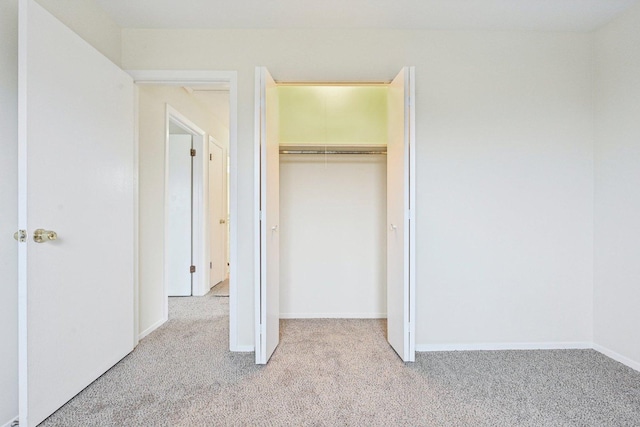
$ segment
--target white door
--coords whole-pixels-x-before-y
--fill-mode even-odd
[[[387,325],[388,341],[403,361],[408,362],[415,360],[415,287],[414,283],[415,273],[415,223],[414,219],[415,187],[415,174],[414,75],[414,67],[405,67],[390,84],[388,96],[388,130],[389,134],[387,152]]]
[[[224,156],[224,149],[211,138],[209,144],[209,209],[210,231],[210,286],[213,286],[224,280],[226,268],[225,262],[226,244],[225,236],[226,222],[227,217],[224,200],[224,196],[225,170],[226,160]]]
[[[134,163],[134,85],[131,78],[32,0],[20,1],[19,54],[19,229],[26,230],[27,240],[19,244],[19,384],[20,427],[37,425],[130,352],[134,346],[134,208],[135,186]],[[44,229],[58,234],[43,232],[41,244],[34,241],[35,229]]]
[[[167,264],[168,296],[192,296],[192,274],[190,269],[193,264],[192,237],[192,220],[193,158],[191,154],[193,143],[193,135],[181,134],[170,134],[168,145],[168,183],[167,230]]]
[[[259,205],[261,214],[260,225],[260,263],[259,289],[256,289],[256,364],[266,364],[279,343],[279,140],[278,129],[279,113],[277,85],[265,67],[256,67],[256,134],[259,146],[260,174],[260,198]]]

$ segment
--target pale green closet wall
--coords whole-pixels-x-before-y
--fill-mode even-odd
[[[387,144],[387,88],[383,86],[297,86],[278,86],[280,111],[280,144]]]

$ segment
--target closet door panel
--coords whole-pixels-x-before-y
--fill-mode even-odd
[[[265,67],[257,67],[256,72],[256,133],[259,139],[260,177],[260,251],[260,267],[259,288],[256,292],[256,364],[266,364],[278,345],[279,339],[279,226],[279,111],[277,85]]]
[[[389,134],[387,152],[387,319],[388,341],[403,361],[413,361],[415,357],[414,319],[415,315],[414,302],[413,270],[415,267],[411,260],[414,254],[412,238],[415,225],[412,222],[412,185],[414,171],[412,167],[414,135],[412,99],[412,69],[407,67],[402,70],[389,86],[388,101],[388,130]]]

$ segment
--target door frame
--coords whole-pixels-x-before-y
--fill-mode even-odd
[[[409,362],[415,361],[416,292],[416,163],[415,88],[415,66],[402,66],[401,71],[406,69],[410,84],[404,88],[410,92],[405,94],[405,108],[408,109],[408,114],[405,118],[408,133],[405,137],[409,139],[406,149],[409,157],[407,167],[408,200],[404,210],[405,219],[408,224],[408,250],[407,256],[408,294],[407,320],[409,331]],[[254,287],[256,306],[260,306],[262,299],[260,292],[261,268],[261,225],[260,208],[261,186],[261,173],[260,120],[262,107],[259,94],[260,82],[260,67],[255,67],[254,112],[254,203],[256,207],[254,214]],[[356,86],[359,82],[314,81],[304,83],[309,85],[337,83]],[[255,335],[255,342],[258,343],[259,323],[258,309],[256,308],[256,317],[254,321]],[[383,81],[387,85],[394,79]],[[285,83],[276,80],[276,84]]]
[[[238,303],[237,280],[236,272],[238,268],[238,199],[237,195],[238,181],[237,167],[238,163],[237,133],[238,113],[238,77],[236,71],[173,70],[124,70],[132,76],[136,85],[148,85],[185,86],[195,87],[216,84],[227,84],[229,89],[229,151],[230,165],[229,200],[230,232],[229,241],[230,249],[229,290],[229,343],[230,351],[247,351],[238,344]],[[139,156],[136,163],[136,170],[139,170]]]
[[[192,223],[191,232],[191,258],[196,269],[191,278],[192,282],[191,291],[192,296],[204,296],[208,291],[208,281],[205,282],[206,261],[205,259],[206,209],[204,205],[204,170],[203,161],[199,161],[208,150],[208,145],[205,151],[206,132],[170,105],[166,103],[165,122],[165,145],[164,208],[164,267],[163,288],[164,298],[163,317],[168,319],[168,267],[169,243],[168,239],[169,231],[169,176],[170,122],[172,122],[192,136],[192,147],[198,154],[193,159],[191,172],[192,182],[191,219]]]

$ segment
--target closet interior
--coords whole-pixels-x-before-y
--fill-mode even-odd
[[[278,84],[280,171],[280,318],[385,318],[387,309],[386,253],[387,249],[386,210],[388,115],[388,85],[378,84],[336,85],[292,84]]]

